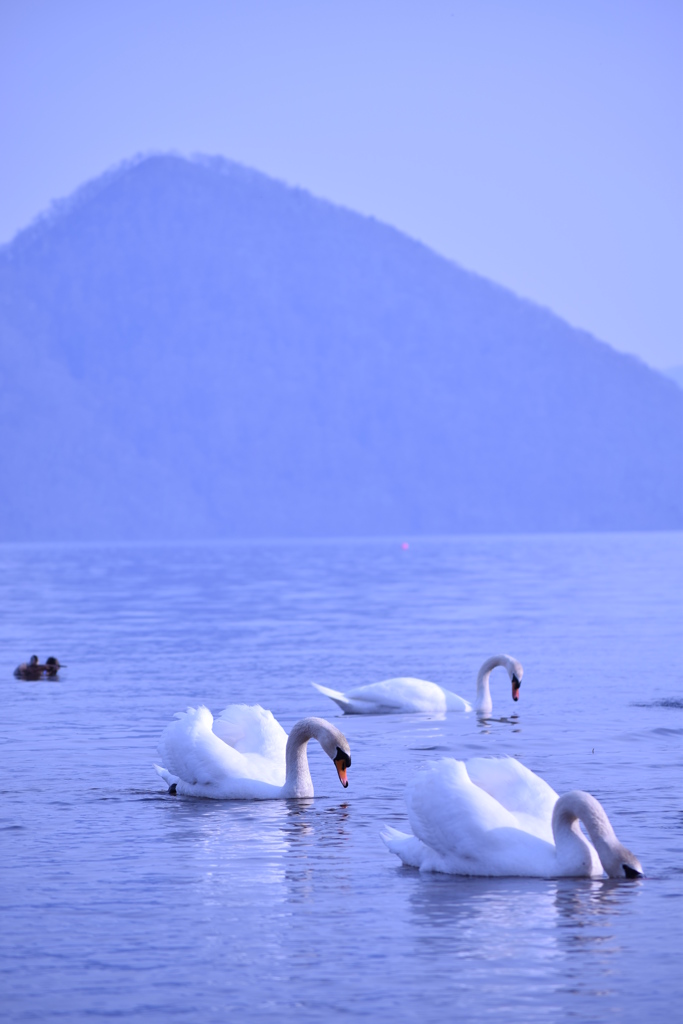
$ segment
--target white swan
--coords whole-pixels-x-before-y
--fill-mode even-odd
[[[315,688],[335,702],[347,714],[380,714],[406,712],[422,712],[441,713],[449,711],[472,711],[472,706],[467,700],[448,690],[429,681],[405,677],[400,677],[358,687],[344,694],[313,682]],[[507,671],[512,684],[512,699],[517,702],[523,673],[522,665],[515,659],[507,655],[498,655],[487,659],[480,668],[477,679],[477,689],[475,707],[478,715],[491,715],[492,707],[489,679],[494,667],[503,666]]]
[[[605,871],[611,878],[642,877],[642,867],[636,857],[619,842],[600,803],[588,793],[574,790],[558,797],[548,784],[513,758],[474,758],[465,763],[451,758],[431,763],[409,783],[406,800],[413,836],[387,826],[381,834],[386,846],[406,864],[427,871],[476,876],[599,877]],[[587,842],[578,824],[581,819],[593,842]]]
[[[207,707],[190,708],[175,715],[176,719],[162,733],[158,748],[164,767],[154,766],[172,793],[215,799],[263,799],[313,797],[314,791],[308,764],[306,748],[309,740],[315,738],[335,764],[342,786],[348,786],[346,770],[351,764],[349,745],[344,735],[324,719],[314,717],[303,719],[294,725],[289,737],[270,712],[258,706],[233,705],[225,709],[215,720]]]

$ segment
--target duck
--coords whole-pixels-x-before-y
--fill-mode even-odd
[[[560,796],[545,781],[513,757],[494,758],[478,757],[464,762],[449,757],[426,765],[409,784],[406,799],[412,835],[388,826],[380,833],[389,851],[397,855],[404,864],[428,872],[441,872],[455,875],[535,877],[545,878],[580,877],[643,878],[643,869],[638,858],[619,841],[600,801],[586,791],[572,790]],[[578,822],[583,822],[591,841],[584,837]]]
[[[348,787],[347,769],[351,766],[351,755],[348,741],[342,732],[326,720],[313,716],[296,722],[288,736],[271,712],[258,705],[230,705],[215,718],[206,706],[201,706],[177,713],[161,735],[158,748],[163,765],[153,765],[167,786],[169,793],[195,797],[224,800],[258,800],[314,797],[314,791],[307,758],[307,743],[315,738],[334,763],[342,786]]]
[[[61,664],[56,657],[47,657],[44,668],[45,674],[47,678],[55,678],[61,668],[68,667]]]
[[[17,679],[34,681],[40,679],[45,670],[45,666],[40,664],[36,655],[32,655],[27,663],[21,663],[14,671],[14,675]]]
[[[408,677],[397,677],[380,682],[361,686],[344,693],[313,683],[317,690],[332,700],[347,714],[433,713],[458,712],[470,712],[474,708],[469,701],[434,683],[424,680]],[[493,669],[500,666],[506,669],[511,680],[513,701],[518,701],[523,672],[523,668],[520,662],[508,655],[497,655],[487,659],[482,665],[478,674],[475,707],[477,714],[481,716],[491,716],[492,704],[489,679]]]

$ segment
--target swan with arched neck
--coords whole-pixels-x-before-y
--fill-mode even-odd
[[[406,864],[427,871],[476,876],[599,877],[605,872],[612,878],[636,878],[644,873],[638,859],[620,843],[600,802],[589,793],[573,790],[559,797],[549,785],[514,758],[474,758],[465,763],[451,758],[428,764],[409,784],[406,799],[412,835],[388,827],[381,833],[386,846]],[[578,822],[583,822],[591,841],[583,835]]]
[[[258,706],[232,705],[214,719],[208,708],[202,706],[179,713],[162,734],[158,748],[163,765],[155,765],[156,770],[173,794],[225,800],[251,800],[312,797],[314,792],[307,756],[307,743],[315,738],[335,765],[341,783],[346,788],[348,784],[346,771],[352,765],[349,744],[343,733],[325,719],[310,717],[296,723],[288,736],[270,712]]]

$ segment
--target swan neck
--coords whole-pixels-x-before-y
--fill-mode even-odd
[[[611,875],[609,866],[615,850],[620,845],[609,820],[599,801],[590,794],[582,791],[570,791],[559,798],[553,811],[552,824],[553,833],[558,853],[563,846],[575,845],[579,839],[588,847],[578,825],[579,820],[583,823],[597,852],[604,869]]]
[[[558,799],[553,812],[553,830],[557,822],[558,827],[568,827],[575,819],[580,819],[594,842],[602,840],[608,841],[616,839],[615,833],[603,808],[597,799],[588,793],[576,790],[565,794]]]
[[[322,719],[312,718],[307,718],[296,723],[289,734],[286,746],[286,769],[285,790],[287,796],[299,797],[314,796],[307,756],[307,745],[310,739],[314,738],[320,741],[322,734],[330,731]]]
[[[509,670],[510,658],[504,655],[489,657],[482,665],[477,676],[477,685],[476,710],[478,713],[489,714],[492,710],[492,700],[490,692],[490,675],[493,669],[500,666],[504,667]]]

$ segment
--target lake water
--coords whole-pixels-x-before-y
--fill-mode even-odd
[[[683,547],[681,535],[616,535],[413,540],[405,551],[399,541],[141,546],[0,546],[0,677],[2,681],[0,834],[2,865],[0,986],[5,1020],[20,1021],[240,1022],[350,1020],[438,1022],[671,1021],[680,1005],[683,902],[683,824],[680,813],[683,724]],[[383,822],[405,828],[404,783],[429,758],[512,753],[561,791],[584,788],[601,799],[621,840],[641,858],[647,877],[640,881],[473,879],[420,874],[399,864],[378,838]],[[309,746],[316,799],[304,802],[224,803],[168,796],[152,768],[158,736],[175,712],[202,702],[216,712],[232,702],[262,703],[288,728],[306,714],[330,718],[346,732],[354,756],[346,791],[317,743]],[[513,705],[503,669],[492,674],[494,720],[482,723],[473,715],[347,717],[309,685],[313,680],[338,689],[403,674],[432,679],[471,699],[480,662],[503,650],[521,659],[525,672],[519,705]],[[17,682],[11,670],[32,654],[56,656],[68,665],[58,682]]]

